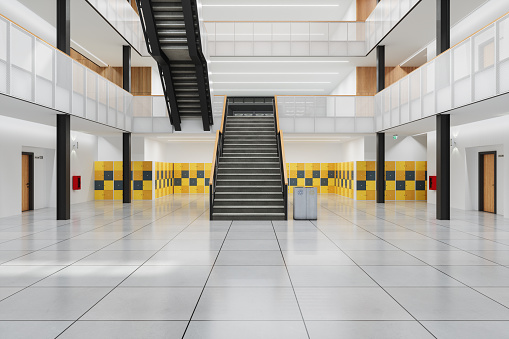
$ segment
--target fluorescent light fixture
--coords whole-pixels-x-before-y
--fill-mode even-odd
[[[201,6],[206,7],[339,7],[339,4],[329,4],[331,5],[323,4],[292,4],[294,5],[288,4],[255,4],[257,5],[251,4],[204,4]]]
[[[320,60],[322,61],[314,60],[233,60],[229,61],[225,60],[212,60],[211,63],[265,63],[349,63],[349,61],[343,60],[338,60],[334,61],[328,60]]]
[[[281,88],[274,89],[259,88],[255,89],[217,89],[214,91],[221,92],[240,91],[280,91],[309,92],[311,91],[316,92],[325,91],[325,89],[279,89]]]
[[[107,64],[99,58],[82,46],[75,41],[73,40],[71,40],[73,44],[74,44],[84,51],[97,60],[101,63],[106,67],[108,67],[108,64]]]
[[[208,72],[212,75],[339,75],[339,73],[332,73],[334,72],[328,73],[258,73],[260,72],[252,73],[246,73],[242,72],[236,73],[230,73],[212,72]]]
[[[265,82],[219,82],[215,81],[212,83],[217,84],[329,84],[332,82],[294,82],[296,81],[290,82],[273,82],[269,81]]]

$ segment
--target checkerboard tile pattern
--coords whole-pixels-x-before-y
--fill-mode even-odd
[[[94,165],[95,173],[95,200],[123,200],[123,170],[121,161],[96,161]],[[131,163],[131,176],[132,200],[152,200],[152,162],[146,161],[135,161]]]
[[[355,162],[343,162],[337,164],[337,171],[336,178],[337,176],[336,185],[336,194],[353,199],[354,199],[355,185],[355,180],[354,182],[355,175],[354,170],[355,166]]]
[[[388,161],[385,163],[386,177],[386,200],[416,200],[423,201],[427,200],[427,161]]]
[[[356,194],[357,200],[376,200],[376,161],[357,161],[356,164]]]
[[[174,194],[185,193],[209,193],[209,184],[211,167],[211,163],[175,163],[173,173],[174,177],[173,184],[173,188]]]
[[[319,193],[335,193],[335,175],[336,163],[286,163],[288,177],[289,193],[293,193],[293,187],[316,187]]]
[[[155,162],[155,198],[158,198],[173,194],[173,163]]]

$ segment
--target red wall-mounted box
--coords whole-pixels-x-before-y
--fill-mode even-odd
[[[429,190],[435,190],[436,192],[436,176],[429,176]]]
[[[81,176],[73,176],[73,181],[72,179],[73,186],[73,190],[81,190]]]

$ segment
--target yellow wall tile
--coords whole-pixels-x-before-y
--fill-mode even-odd
[[[395,169],[395,161],[386,161],[385,164],[385,170],[388,171],[395,171],[396,167]]]
[[[366,169],[366,161],[357,161],[357,171],[365,171]]]
[[[396,182],[394,181],[386,181],[386,191],[395,191],[396,187]]]
[[[405,171],[406,169],[406,162],[404,161],[397,161],[396,164],[396,171]]]
[[[376,169],[376,161],[367,161],[366,164],[366,170],[371,171],[375,171]]]
[[[121,190],[115,190],[114,193],[114,200],[123,200],[123,191]]]
[[[406,181],[405,184],[406,190],[413,191],[415,190],[415,181]]]
[[[95,200],[104,200],[104,191],[100,191],[96,190],[95,193]]]
[[[419,171],[426,171],[427,169],[427,162],[425,161],[417,161],[416,164],[416,170]]]
[[[376,181],[366,181],[366,190],[370,191],[371,189],[371,191],[376,190]]]
[[[122,171],[123,169],[123,162],[121,161],[115,161],[114,164],[114,171]]]
[[[104,189],[105,191],[109,190],[113,191],[114,187],[114,182],[109,180],[105,180],[104,183]]]
[[[406,198],[405,191],[396,191],[396,200],[406,200]]]

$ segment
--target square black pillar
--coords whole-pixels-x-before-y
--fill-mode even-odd
[[[377,61],[376,65],[377,87],[377,92],[379,92],[385,89],[385,46],[377,46],[376,51],[376,57]]]
[[[436,7],[436,55],[439,55],[444,52],[450,48],[450,0],[437,0]]]
[[[56,194],[57,202],[56,206],[57,210],[57,220],[70,220],[70,180],[71,182],[70,173],[70,157],[71,149],[70,145],[71,141],[70,134],[70,115],[57,114],[57,115],[56,162],[56,175],[57,187]]]
[[[376,203],[385,203],[385,190],[386,186],[385,181],[385,133],[377,133],[376,136]]]
[[[131,133],[123,133],[123,203],[131,203]]]
[[[70,0],[57,0],[57,48],[64,53],[70,55],[70,44],[71,40],[70,33]]]
[[[131,92],[131,47],[128,45],[124,45],[123,48],[123,89],[128,92]]]
[[[440,114],[436,116],[436,161],[437,183],[437,188],[436,192],[437,196],[437,220],[450,220],[450,115],[444,115]]]

